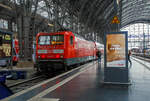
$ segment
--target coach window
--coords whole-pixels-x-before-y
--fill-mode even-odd
[[[73,45],[73,36],[71,36],[70,39],[70,44]]]

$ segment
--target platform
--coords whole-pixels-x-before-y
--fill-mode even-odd
[[[149,63],[143,61],[132,57],[132,61],[133,65],[130,69],[130,73],[131,85],[127,87],[121,86],[103,86],[100,82],[100,74],[97,62],[92,62],[74,69],[66,73],[60,75],[56,77],[43,82],[40,84],[36,85],[33,87],[2,100],[3,101],[148,101],[148,99],[150,99],[149,93],[150,95],[150,71],[148,66],[147,66]]]

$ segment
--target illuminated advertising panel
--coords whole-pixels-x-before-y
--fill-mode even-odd
[[[11,52],[12,54],[11,49],[12,46],[11,43],[12,45],[11,40],[11,35],[2,33],[0,33],[0,58],[6,58],[11,57]]]
[[[106,62],[107,67],[126,67],[126,43],[125,45],[126,39],[125,41],[126,37],[125,34],[107,34],[106,39],[106,60],[107,64]]]

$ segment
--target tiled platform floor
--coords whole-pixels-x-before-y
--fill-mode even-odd
[[[108,86],[101,86],[99,80],[99,74],[97,70],[98,69],[96,65],[78,76],[73,79],[64,85],[49,93],[44,96],[44,98],[57,98],[61,100],[59,101],[146,101],[150,100],[150,70],[149,70],[139,63],[132,59],[133,64],[131,69],[130,70],[130,77],[132,85],[128,86],[130,87]]]

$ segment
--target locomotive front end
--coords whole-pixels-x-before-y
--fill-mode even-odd
[[[37,68],[38,70],[47,71],[59,68],[61,68],[64,63],[64,35],[59,33],[51,34],[46,33],[48,34],[43,33],[45,34],[40,33],[42,34],[37,35],[36,42],[37,43],[36,48],[36,57],[37,63],[36,61]]]

